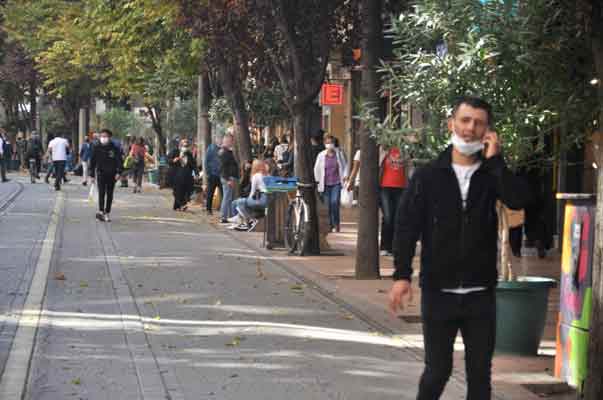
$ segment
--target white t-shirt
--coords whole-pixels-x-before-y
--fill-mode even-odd
[[[463,208],[465,208],[468,195],[469,191],[470,183],[472,175],[480,168],[481,162],[479,162],[469,166],[454,164],[453,162],[452,166],[458,180],[461,194],[463,204]]]
[[[0,136],[0,156],[3,156],[4,150],[4,141]]]
[[[57,137],[50,141],[48,147],[52,152],[52,161],[67,161],[67,150],[69,146],[68,140],[60,137]]]
[[[479,169],[481,162],[469,166],[454,164],[453,162],[452,166],[458,181],[463,204],[463,208],[465,208],[469,191],[470,183],[472,175]],[[473,292],[482,291],[488,289],[485,287],[461,287],[463,288],[449,289],[442,289],[443,292],[458,294],[467,294]]]
[[[264,179],[263,181],[264,175],[261,173],[257,173],[252,176],[251,181],[251,186],[250,193],[248,197],[249,198],[251,199],[256,192],[256,191],[265,192],[266,192],[266,188],[265,186]]]
[[[357,150],[354,156],[353,161],[360,162],[360,159],[361,155],[360,150]],[[355,186],[360,186],[360,175],[359,170],[355,180]]]

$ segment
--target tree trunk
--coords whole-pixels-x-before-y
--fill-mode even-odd
[[[198,153],[198,163],[203,167],[205,164],[205,160],[207,148],[211,142],[211,124],[209,118],[209,114],[211,99],[211,92],[208,72],[204,71],[199,77],[198,82],[198,136],[197,140],[199,152]],[[204,177],[204,184],[207,185],[207,175],[205,172]]]
[[[238,157],[241,165],[246,161],[251,160],[251,142],[249,126],[249,118],[244,97],[242,91],[242,84],[237,71],[235,71],[229,66],[224,64],[220,66],[220,80],[222,87],[229,102],[235,118],[236,132],[236,147],[238,150]]]
[[[30,99],[29,98],[30,106],[30,120],[29,124],[30,130],[36,130],[37,112],[37,83],[35,79],[30,80],[30,91],[29,95]]]
[[[360,133],[360,143],[361,157],[360,161],[359,224],[358,229],[355,274],[356,279],[380,279],[378,232],[379,224],[378,202],[377,195],[379,191],[379,152],[378,147],[368,128],[363,126]],[[382,0],[362,0],[361,7],[363,25],[362,58],[363,69],[362,74],[362,98],[367,105],[374,108],[375,117],[380,118],[378,104],[379,100],[378,93],[380,84],[377,72],[382,45],[383,36],[381,15],[383,5]]]
[[[158,146],[157,152],[159,156],[165,156],[167,153],[165,137],[163,131],[161,121],[161,110],[156,107],[146,106],[151,119],[153,129],[157,138]]]
[[[293,109],[293,113],[295,144],[294,155],[294,172],[302,184],[313,184],[315,181],[310,151],[307,150],[311,148],[310,138],[307,128],[307,115],[310,111],[310,105],[302,105]],[[308,206],[309,214],[309,221],[306,227],[306,239],[303,245],[302,253],[308,255],[316,255],[320,254],[320,246],[319,223],[316,193],[314,187],[310,188],[301,188],[304,200]]]
[[[598,149],[598,177],[595,245],[592,276],[593,281],[592,294],[592,307],[591,326],[589,344],[589,361],[588,376],[584,393],[586,400],[598,400],[603,398],[603,279],[603,153],[603,149]],[[603,7],[599,0],[592,0],[592,47],[596,70],[599,81],[598,88],[600,113],[598,127],[602,130],[603,118]]]

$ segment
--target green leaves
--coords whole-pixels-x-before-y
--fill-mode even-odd
[[[421,0],[407,13],[401,16],[394,16],[389,34],[394,38],[394,60],[383,65],[384,90],[392,93],[397,112],[383,123],[372,123],[371,129],[382,144],[401,144],[411,157],[420,158],[436,154],[447,142],[445,121],[450,114],[450,107],[456,97],[468,94],[481,96],[493,104],[496,116],[495,128],[502,137],[508,159],[516,167],[536,164],[540,160],[548,160],[556,154],[543,152],[545,137],[555,134],[562,123],[569,127],[556,152],[582,141],[589,131],[595,106],[593,90],[585,85],[588,73],[580,68],[589,52],[582,40],[576,38],[571,7],[557,3],[552,11],[548,0],[537,0],[521,3],[521,7],[510,1],[490,1],[483,5],[471,0]],[[410,117],[413,109],[422,111],[421,123],[413,123]],[[370,115],[363,111],[360,117],[366,125]]]

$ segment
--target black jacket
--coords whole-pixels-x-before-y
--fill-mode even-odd
[[[123,160],[122,153],[119,147],[114,144],[112,140],[106,146],[99,143],[93,146],[92,150],[92,154],[90,162],[90,176],[94,178],[97,173],[104,175],[113,175],[120,174],[123,170]]]
[[[421,239],[421,263],[420,284],[423,289],[437,289],[465,287],[495,287],[498,279],[497,262],[498,224],[495,203],[500,200],[511,209],[520,209],[530,202],[530,193],[527,184],[508,170],[503,158],[499,155],[482,161],[481,167],[472,175],[466,206],[463,210],[459,184],[451,164],[451,146],[439,158],[416,172],[411,181],[398,210],[394,242],[394,280],[411,279],[416,242]]]
[[[237,179],[240,177],[239,168],[238,162],[236,160],[232,151],[226,148],[222,148],[219,153],[220,167],[220,174],[221,178],[228,180],[232,178]]]

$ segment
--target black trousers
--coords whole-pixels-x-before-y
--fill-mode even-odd
[[[467,400],[491,400],[491,366],[496,334],[496,301],[494,289],[464,294],[453,294],[440,291],[422,290],[422,309],[424,346],[425,350],[425,368],[420,381],[418,400],[435,400],[439,399],[451,374],[453,365],[453,348],[457,332],[460,331],[465,345],[465,353],[467,388]]]
[[[97,175],[98,200],[99,210],[101,212],[110,213],[111,211],[116,181],[115,178],[115,174],[109,174],[98,172]]]
[[[65,171],[66,161],[53,161],[53,165],[55,177],[55,187],[58,191],[60,188],[62,182],[65,178]]]
[[[391,253],[393,249],[393,240],[396,216],[404,191],[402,188],[398,188],[380,187],[380,201],[383,217],[382,217],[380,250],[385,250]]]
[[[7,166],[7,162],[3,156],[0,156],[0,177],[2,181],[6,181],[7,180],[6,175],[7,169],[6,164]]]
[[[174,184],[173,190],[174,200],[173,210],[177,210],[181,208],[187,204],[190,198],[190,191],[187,185],[178,182]]]
[[[220,190],[221,198],[223,195],[221,181],[219,176],[209,176],[208,179],[207,195],[206,202],[206,211],[213,211],[213,197],[216,189]]]
[[[144,171],[145,166],[144,161],[139,161],[141,162],[136,163],[133,169],[133,178],[135,186],[141,187],[143,179]]]

